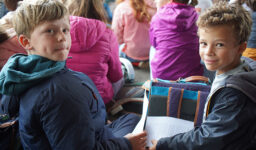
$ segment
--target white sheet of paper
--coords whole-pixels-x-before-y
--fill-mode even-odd
[[[145,129],[147,132],[147,146],[151,147],[152,145],[151,140],[156,139],[154,140],[158,140],[161,138],[165,137],[169,137],[173,136],[177,134],[186,132],[194,128],[194,122],[176,118],[170,117],[161,116],[155,117],[150,117],[148,116],[146,121],[146,125]]]
[[[132,133],[135,134],[137,134],[143,132],[146,118],[147,116],[148,104],[148,102],[149,104],[148,99],[146,95],[146,90],[144,93],[143,106],[142,115],[140,120],[136,126]]]

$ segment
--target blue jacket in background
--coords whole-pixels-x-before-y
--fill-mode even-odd
[[[247,47],[250,48],[256,48],[256,12],[252,12],[252,15],[251,13],[253,24],[252,22],[252,27],[249,39],[248,38]]]
[[[8,13],[8,9],[5,7],[4,2],[0,2],[0,18],[1,18]]]

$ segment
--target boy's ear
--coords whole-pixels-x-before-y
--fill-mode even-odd
[[[23,48],[27,50],[31,50],[33,48],[30,44],[30,42],[29,38],[28,38],[24,35],[20,35],[18,38],[19,43],[21,44]]]
[[[241,43],[239,47],[239,51],[237,51],[241,54],[244,52],[247,47],[247,42],[242,42],[244,43]]]

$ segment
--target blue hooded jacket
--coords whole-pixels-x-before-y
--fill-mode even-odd
[[[19,113],[19,130],[22,146],[26,149],[39,149],[46,150],[50,149],[59,150],[69,150],[73,149],[77,150],[108,149],[114,150],[117,149],[131,149],[130,141],[122,137],[118,138],[113,135],[110,129],[105,126],[106,117],[105,106],[102,99],[93,83],[88,76],[65,68],[65,62],[55,62],[36,55],[25,55],[19,54],[11,57],[1,71],[0,76],[0,93],[5,94],[2,98],[2,107],[4,111],[12,116]]]

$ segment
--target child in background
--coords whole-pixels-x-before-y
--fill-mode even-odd
[[[143,68],[148,68],[149,53],[150,47],[149,35],[148,31],[150,26],[149,23],[156,10],[154,6],[153,0],[118,0],[117,3],[118,4],[113,13],[112,28],[117,37],[119,44],[124,44],[123,48],[121,48],[121,53],[120,57],[124,57],[130,60],[135,66],[139,66]]]
[[[96,19],[106,23],[106,24],[109,23],[107,17],[107,13],[104,8],[103,1],[104,0],[62,0],[64,4],[65,4],[69,11],[71,15],[76,16],[78,16],[92,19]]]
[[[245,4],[251,9],[252,25],[252,29],[250,35],[250,36],[247,43],[247,49],[244,51],[243,56],[248,57],[252,59],[256,60],[256,1],[254,0],[245,0]]]
[[[92,79],[103,99],[108,108],[112,106],[114,97],[119,90],[123,85],[123,76],[119,56],[118,43],[115,35],[112,30],[107,27],[105,23],[106,23],[105,13],[102,11],[103,7],[102,0],[68,0],[64,3],[66,3],[68,9],[72,15],[81,17],[70,17],[71,26],[71,30],[72,44],[69,54],[72,58],[67,60],[67,65],[70,69],[84,73]],[[86,18],[92,18],[90,19],[84,19]]]
[[[231,150],[235,149],[242,150],[256,149],[256,143],[255,139],[256,133],[256,100],[255,96],[256,90],[256,82],[255,78],[256,74],[256,62],[251,60],[246,61],[240,58],[246,47],[246,42],[249,36],[252,22],[249,13],[240,5],[231,4],[230,6],[227,2],[221,2],[208,9],[208,10],[201,14],[197,23],[199,28],[198,32],[200,43],[200,55],[205,64],[207,69],[212,71],[216,70],[216,75],[205,108],[205,119],[201,125],[188,132],[179,134],[172,137],[164,138],[160,139],[150,150],[184,150],[188,149],[203,150],[220,150],[227,149]]]
[[[203,68],[201,64],[200,65],[199,46],[197,32],[197,27],[195,23],[198,17],[198,15],[195,10],[193,6],[197,4],[197,0],[192,0],[192,4],[188,5],[189,0],[182,1],[178,0],[172,0],[167,4],[165,5],[153,16],[150,27],[150,38],[151,44],[156,50],[155,54],[151,61],[151,66],[152,74],[153,78],[158,78],[168,80],[176,80],[180,78],[184,78],[195,75],[203,75]]]
[[[3,94],[1,101],[3,110],[11,116],[18,115],[19,119],[19,130],[22,146],[26,149],[43,149],[66,150],[77,149],[90,150],[94,149],[129,150],[129,149],[140,150],[145,146],[145,132],[137,135],[131,135],[123,136],[132,131],[140,118],[135,115],[126,115],[106,126],[106,115],[104,103],[95,86],[88,76],[81,73],[70,70],[65,67],[65,60],[67,59],[71,43],[69,16],[68,11],[64,5],[57,0],[24,0],[15,12],[13,20],[18,39],[20,43],[27,51],[29,55],[17,54],[11,57],[0,72],[0,93]]]
[[[16,34],[15,30],[13,28],[12,21],[13,11],[17,8],[17,4],[19,0],[4,0],[5,4],[9,10],[9,13],[2,18],[0,20],[0,32],[1,36],[0,47],[0,71],[9,58],[11,56],[14,54],[19,53],[26,53],[25,49],[19,44]]]

